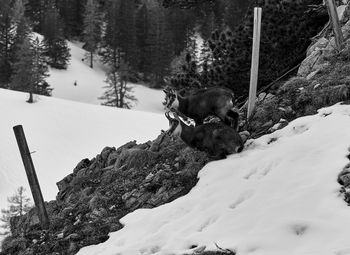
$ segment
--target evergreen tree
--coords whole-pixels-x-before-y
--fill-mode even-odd
[[[21,186],[17,189],[16,193],[12,196],[7,198],[8,202],[10,205],[8,209],[2,209],[1,211],[2,215],[0,219],[0,220],[3,224],[0,227],[4,228],[6,232],[0,233],[0,234],[5,235],[9,234],[10,232],[10,221],[11,217],[17,216],[21,216],[28,212],[32,207],[32,205],[29,198],[25,195],[25,188]]]
[[[84,28],[84,18],[85,8],[87,0],[60,0],[56,1],[57,7],[63,22],[63,27],[62,25],[64,36],[68,38],[81,38]]]
[[[121,56],[119,46],[118,35],[118,31],[119,21],[116,16],[119,6],[119,1],[109,1],[106,7],[107,8],[107,12],[105,16],[105,21],[106,26],[102,42],[101,48],[99,52],[103,63],[111,66],[111,69],[117,70],[120,62]]]
[[[143,3],[143,4],[138,10],[136,13],[135,22],[136,44],[136,46],[138,58],[137,66],[134,68],[139,72],[140,72],[144,74],[146,70],[146,66],[148,61],[145,54],[147,46],[146,43],[146,39],[148,32],[148,12],[147,7],[145,3]]]
[[[35,39],[31,41],[32,43],[32,47],[34,55],[33,62],[33,74],[34,80],[33,78],[34,86],[34,93],[41,95],[47,96],[51,96],[52,90],[54,89],[50,88],[50,85],[46,82],[45,78],[49,77],[48,68],[45,58],[44,53],[44,47],[42,41],[41,43],[38,37],[35,38]]]
[[[15,30],[16,28],[13,17],[13,12],[11,0],[0,0],[0,87],[7,87],[10,77],[12,73],[11,60],[11,47],[12,47],[15,35]]]
[[[158,3],[149,10],[149,21],[148,28],[149,26],[146,42],[147,45],[145,53],[149,63],[146,67],[146,72],[151,75],[151,80],[154,87],[161,87],[164,83],[164,77],[170,73],[170,69],[169,67],[172,60],[175,56],[174,51],[174,45],[171,34],[171,28],[167,22],[165,18],[166,14],[162,8],[161,9]]]
[[[17,53],[17,62],[14,63],[14,73],[11,78],[11,83],[10,87],[15,90],[29,92],[29,98],[27,102],[32,103],[34,102],[33,98],[33,94],[35,93],[49,96],[51,94],[51,90],[45,80],[48,75],[48,69],[44,61],[43,54],[42,46],[37,37],[32,43],[29,37],[26,37],[20,47],[19,51]]]
[[[33,26],[33,31],[40,33],[42,33],[43,29],[45,13],[45,11],[47,7],[47,0],[27,0],[25,4],[25,13],[26,15],[30,20]]]
[[[59,69],[66,69],[70,58],[69,48],[63,34],[63,26],[57,9],[51,0],[48,7],[46,11],[46,16],[44,22],[43,31],[44,39],[43,41],[45,50],[45,54],[48,58],[48,64],[52,67]]]
[[[114,65],[116,68],[122,60],[129,63],[132,68],[136,67],[138,62],[139,56],[137,56],[136,43],[136,29],[135,20],[136,16],[135,11],[135,0],[113,0],[108,2],[105,22],[106,24],[106,28],[103,39],[101,54],[103,62],[109,65]]]
[[[137,100],[132,94],[132,87],[128,83],[129,76],[130,72],[130,68],[128,64],[123,61],[118,69],[111,67],[109,71],[106,74],[107,78],[105,82],[109,84],[105,88],[107,89],[103,95],[103,96],[98,99],[105,101],[101,104],[107,106],[130,109],[132,107],[132,103]]]
[[[20,48],[20,47],[25,39],[25,38],[29,37],[30,33],[31,33],[31,29],[29,25],[28,20],[24,15],[25,7],[23,0],[16,0],[14,6],[13,11],[14,9],[13,15],[16,28],[16,34],[15,32],[14,42],[11,49],[12,57],[12,62],[16,62],[17,61],[16,57],[16,53]]]
[[[97,50],[98,44],[100,42],[101,26],[101,20],[96,0],[88,0],[85,10],[84,27],[84,40],[85,44],[84,47],[88,52],[88,53],[90,60],[90,67],[93,68],[93,56],[96,50]]]

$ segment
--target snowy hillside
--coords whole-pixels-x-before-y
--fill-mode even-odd
[[[46,79],[53,89],[54,88],[52,96],[54,97],[92,104],[101,104],[101,102],[98,98],[105,92],[104,86],[108,85],[104,82],[106,79],[105,72],[105,68],[99,61],[95,61],[94,67],[92,70],[86,61],[83,61],[85,52],[81,47],[81,43],[77,43],[67,42],[70,49],[71,57],[70,63],[68,66],[67,70],[61,70],[50,68],[50,76]],[[162,90],[151,89],[142,85],[136,84],[131,84],[135,97],[139,100],[135,104],[134,110],[137,110],[160,113],[164,111],[161,103],[164,97]],[[37,34],[35,35],[41,37],[41,36]]]
[[[210,163],[200,172],[200,179],[196,187],[187,195],[170,203],[154,209],[140,209],[126,216],[121,220],[125,226],[122,230],[110,234],[110,239],[99,245],[87,247],[80,250],[79,255],[116,255],[155,254],[159,255],[172,254],[191,254],[196,249],[216,250],[216,244],[221,247],[236,250],[239,255],[253,254],[258,255],[328,255],[332,254],[343,255],[350,254],[350,244],[348,238],[350,234],[350,210],[339,193],[340,186],[337,182],[337,176],[349,161],[350,133],[350,106],[335,105],[321,110],[317,115],[300,118],[292,122],[285,128],[250,142],[247,148],[240,154],[231,156],[227,159]]]
[[[45,97],[39,97],[37,103],[31,104],[26,103],[27,94],[8,90],[0,89],[0,114],[1,118],[0,133],[0,208],[7,208],[6,198],[14,194],[17,188],[22,185],[26,187],[28,196],[30,196],[30,191],[16,142],[12,127],[19,124],[23,125],[31,152],[35,151],[32,156],[44,197],[48,201],[54,199],[57,193],[56,183],[69,173],[81,159],[93,157],[106,146],[119,146],[129,141],[134,140],[141,142],[152,140],[158,136],[161,129],[166,129],[169,124],[163,115],[158,114],[127,110],[74,102],[60,99]]]

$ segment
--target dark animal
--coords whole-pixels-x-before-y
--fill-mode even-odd
[[[183,92],[177,92],[171,89],[163,90],[166,95],[166,100],[165,105],[169,110],[173,108],[177,110],[188,117],[193,118],[197,125],[201,125],[206,117],[213,115],[218,116],[225,124],[237,129],[238,123],[239,114],[233,110],[234,104],[234,97],[233,93],[229,90],[225,88],[214,87],[207,89],[201,89],[195,92],[185,96]]]
[[[238,153],[242,151],[244,147],[242,139],[236,130],[220,122],[218,123],[208,123],[200,125],[193,126],[189,126],[184,123],[177,113],[173,112],[166,112],[165,115],[168,118],[170,127],[167,132],[172,135],[178,136],[189,146],[208,153],[211,158],[216,159],[224,159],[228,154]]]

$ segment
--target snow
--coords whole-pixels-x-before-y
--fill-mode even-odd
[[[331,255],[343,255],[350,254],[350,244],[348,238],[350,234],[350,211],[339,192],[340,186],[337,182],[337,176],[349,161],[346,156],[350,153],[350,106],[336,105],[328,108],[321,109],[317,115],[300,118],[292,122],[285,128],[255,140],[250,140],[242,153],[230,156],[225,160],[211,162],[202,169],[199,175],[200,179],[197,185],[189,194],[170,203],[153,209],[139,209],[125,216],[121,221],[125,226],[122,230],[110,234],[109,240],[102,244],[86,247],[80,250],[79,255],[119,255],[156,254],[160,255],[181,254],[192,254],[194,245],[197,249],[216,250],[216,244],[221,247],[236,250],[239,255]]]
[[[53,97],[93,104],[101,104],[101,100],[97,99],[104,94],[106,83],[105,84],[106,77],[105,73],[106,69],[98,60],[95,60],[93,69],[89,67],[89,64],[87,60],[83,61],[86,51],[82,49],[82,44],[78,42],[67,42],[70,49],[71,57],[67,70],[61,70],[50,68],[49,71],[50,77],[47,78],[47,82],[54,88],[52,95]],[[165,112],[161,103],[164,98],[164,94],[162,90],[152,89],[142,85],[130,83],[134,94],[138,100],[133,108],[134,110],[138,110],[159,113]],[[36,36],[42,37],[40,35],[36,34]],[[77,85],[74,85],[75,81]]]
[[[105,146],[118,147],[129,141],[135,140],[142,142],[155,139],[160,133],[160,129],[168,129],[168,122],[162,114],[149,113],[75,102],[42,96],[37,97],[37,102],[33,104],[26,103],[27,93],[23,93],[0,89],[0,114],[1,118],[0,133],[0,208],[8,208],[6,198],[14,194],[18,186],[24,186],[27,190],[26,194],[30,197],[30,191],[12,127],[21,124],[24,128],[30,150],[34,152],[32,156],[45,201],[54,199],[58,191],[56,183],[71,172],[78,162],[85,158],[92,158],[101,152]]]

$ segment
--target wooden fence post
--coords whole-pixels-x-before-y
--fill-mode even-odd
[[[253,41],[252,51],[251,70],[250,84],[249,97],[248,106],[247,119],[249,120],[254,110],[256,101],[256,95],[258,78],[259,58],[260,42],[261,26],[261,22],[262,10],[260,7],[256,7],[255,9],[254,7],[254,20]]]
[[[336,7],[335,0],[327,0],[326,2],[327,8],[328,6],[328,11],[331,21],[334,33],[336,46],[337,50],[340,50],[343,44],[344,40],[341,28],[340,29],[339,19]]]
[[[18,126],[13,127],[17,142],[20,152],[27,176],[35,204],[38,211],[40,221],[42,229],[49,229],[49,221],[42,194],[35,170],[30,153],[22,126],[18,124]]]

